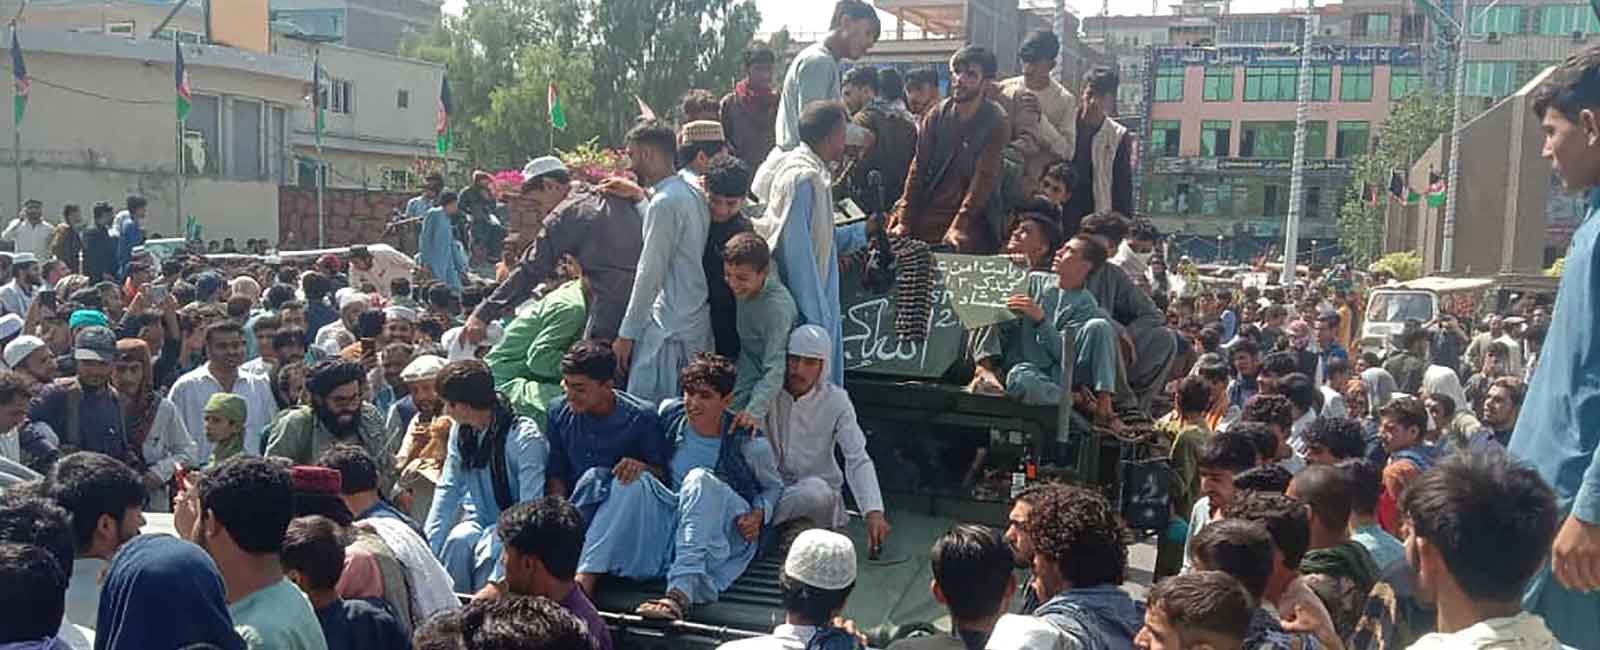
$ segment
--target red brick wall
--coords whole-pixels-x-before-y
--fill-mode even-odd
[[[415,228],[409,229],[410,236],[402,243],[392,236],[386,239],[382,236],[385,224],[394,210],[403,210],[406,202],[416,194],[375,190],[324,189],[326,246],[333,247],[384,241],[410,252],[415,252]],[[289,250],[317,248],[317,206],[315,189],[295,186],[281,186],[278,191],[280,248]],[[536,208],[519,195],[507,194],[500,198],[510,203],[510,213],[513,223]]]

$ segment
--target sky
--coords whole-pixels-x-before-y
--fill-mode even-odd
[[[826,0],[754,0],[763,15],[763,23],[760,31],[764,33],[787,27],[792,31],[801,32],[824,31],[831,13],[818,8],[832,5]],[[1231,10],[1238,13],[1276,12],[1291,5],[1290,0],[1234,0]],[[1119,5],[1113,13],[1149,15],[1151,7],[1143,0],[1116,0],[1110,4]],[[1081,17],[1101,14],[1102,3],[1095,0],[1067,0],[1067,6],[1072,9]],[[445,0],[444,11],[453,14],[459,14],[466,0]],[[1169,13],[1166,1],[1162,0],[1161,13]],[[1046,3],[1051,0],[1032,0],[1033,2]]]

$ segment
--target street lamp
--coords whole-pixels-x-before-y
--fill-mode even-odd
[[[1225,262],[1224,247],[1224,235],[1220,234],[1217,237],[1217,258],[1219,263]]]

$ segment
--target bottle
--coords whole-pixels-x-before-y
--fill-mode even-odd
[[[1029,469],[1028,458],[1025,456],[1019,459],[1018,464],[1011,473],[1010,494],[1010,499],[1015,499],[1020,493],[1026,489],[1029,478]]]

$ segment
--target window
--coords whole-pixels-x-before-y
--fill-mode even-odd
[[[1310,101],[1317,102],[1330,102],[1332,97],[1332,66],[1313,66],[1313,81]]]
[[[1371,101],[1373,69],[1371,66],[1344,66],[1341,73],[1340,94],[1340,101],[1347,102],[1362,102]]]
[[[1391,14],[1383,13],[1381,14],[1367,14],[1356,17],[1359,31],[1358,35],[1363,35],[1371,37],[1389,37],[1391,25]]]
[[[1298,77],[1296,68],[1288,66],[1247,66],[1246,71],[1244,101],[1295,101],[1297,94],[1297,83]]]
[[[1498,98],[1510,95],[1516,88],[1518,63],[1514,61],[1469,61],[1466,65],[1464,96]]]
[[[153,37],[157,40],[170,41],[176,40],[185,44],[205,44],[206,42],[204,33],[191,31],[167,28],[160,31]]]
[[[1285,216],[1288,211],[1288,189],[1279,185],[1268,184],[1262,187],[1263,204],[1261,214],[1265,216]]]
[[[1159,102],[1178,102],[1183,100],[1183,88],[1185,68],[1180,66],[1163,66],[1158,68],[1155,82],[1154,101]]]
[[[1397,68],[1391,67],[1390,88],[1389,95],[1391,101],[1398,101],[1410,93],[1424,89],[1424,80],[1419,69],[1411,68]]]
[[[1320,214],[1322,188],[1317,186],[1307,186],[1305,189],[1305,198],[1304,207],[1305,215],[1309,218],[1316,218]]]
[[[1588,5],[1570,5],[1566,6],[1550,6],[1541,8],[1537,23],[1537,33],[1544,35],[1568,35],[1574,32],[1591,33],[1600,33],[1600,20]]]
[[[1335,154],[1337,158],[1353,158],[1365,154],[1368,148],[1368,142],[1370,134],[1370,123],[1365,121],[1341,121],[1337,123],[1336,144]]]
[[[215,175],[221,172],[221,102],[218,97],[194,94],[191,111],[184,125],[184,156],[186,173],[193,175]]]
[[[234,99],[229,103],[228,120],[229,141],[228,146],[232,153],[226,171],[226,177],[241,180],[260,180],[264,177],[261,152],[262,142],[262,103],[240,99]]]
[[[297,185],[306,188],[316,188],[319,170],[325,183],[327,168],[323,165],[319,165],[318,161],[312,158],[296,157]]]
[[[1290,158],[1293,153],[1295,123],[1291,121],[1271,122],[1247,122],[1240,123],[1241,135],[1239,153],[1242,158]]]
[[[1151,129],[1150,154],[1156,156],[1175,157],[1179,155],[1180,135],[1180,122],[1175,120],[1166,121],[1161,120],[1151,122]]]
[[[1425,33],[1427,17],[1419,14],[1409,14],[1401,17],[1400,35],[1403,40],[1413,41],[1423,38]]]
[[[353,112],[353,102],[354,98],[352,82],[329,77],[325,85],[321,90],[323,94],[323,105],[332,113],[348,114]]]
[[[1201,147],[1201,155],[1205,157],[1226,157],[1230,156],[1232,121],[1225,121],[1207,120],[1202,122]]]
[[[1203,101],[1229,101],[1233,100],[1234,71],[1232,66],[1208,66],[1205,70]]]
[[[1308,160],[1326,158],[1328,125],[1326,121],[1308,121],[1305,144],[1306,152],[1305,156]]]
[[[408,108],[409,104],[409,91],[405,90],[398,90],[396,102],[397,108]]]
[[[117,21],[115,22],[109,22],[105,24],[105,33],[109,34],[124,35],[132,36],[135,31],[135,21]]]
[[[1502,5],[1473,9],[1470,30],[1473,34],[1497,33],[1502,34],[1517,34],[1523,32],[1523,8],[1519,6],[1507,6]]]

